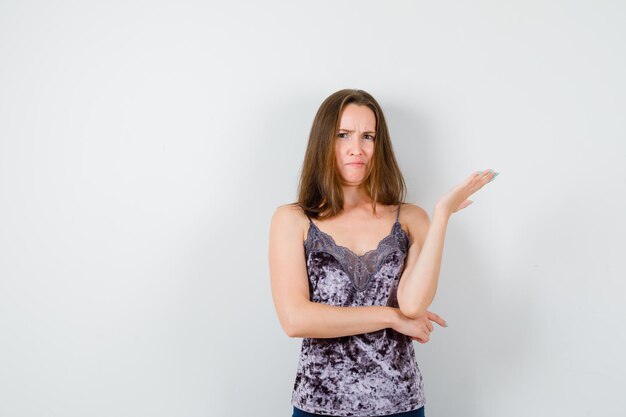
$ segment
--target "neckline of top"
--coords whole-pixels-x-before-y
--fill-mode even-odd
[[[311,227],[315,227],[318,232],[328,237],[333,245],[338,248],[344,249],[359,259],[366,257],[369,254],[378,251],[384,242],[394,235],[394,232],[397,225],[400,229],[401,233],[403,233],[407,239],[409,238],[407,232],[402,228],[400,223],[398,219],[394,222],[388,235],[387,235],[381,239],[375,249],[372,249],[367,251],[361,255],[356,254],[353,250],[345,246],[339,245],[335,242],[334,238],[329,234],[323,231],[310,219],[309,220],[311,225],[308,230],[307,235],[307,240],[309,240],[311,232]]]

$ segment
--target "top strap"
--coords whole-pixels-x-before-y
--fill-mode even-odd
[[[402,203],[400,203],[399,207],[398,205],[398,210],[396,220],[397,223],[399,219],[400,210]]]

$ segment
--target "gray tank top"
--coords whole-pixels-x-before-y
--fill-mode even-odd
[[[303,338],[292,396],[292,405],[310,413],[337,416],[378,416],[416,410],[425,404],[422,377],[416,362],[412,338],[388,328],[373,332],[336,338]],[[386,306],[397,307],[397,287],[409,246],[409,238],[398,221],[400,209],[389,235],[380,241],[377,248],[359,256],[346,247],[338,246],[330,235],[323,232],[309,219],[310,224],[304,245],[311,301],[336,306]]]

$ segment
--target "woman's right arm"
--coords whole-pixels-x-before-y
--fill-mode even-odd
[[[392,328],[425,343],[433,326],[428,320],[410,319],[403,316],[398,309],[384,306],[364,306],[352,307],[334,306],[310,301],[309,287],[305,260],[302,210],[298,207],[287,205],[278,208],[272,218],[270,229],[269,252],[269,263],[272,295],[276,311],[282,328],[289,337],[328,338],[347,336],[371,332],[386,328]]]

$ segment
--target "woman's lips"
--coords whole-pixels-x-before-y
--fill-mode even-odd
[[[349,163],[346,165],[362,166],[366,165],[364,163],[360,163],[356,162],[354,163]]]

